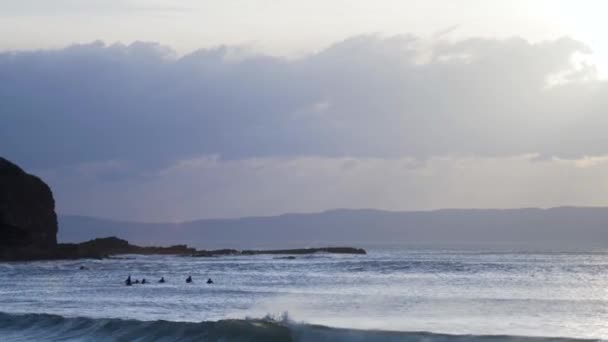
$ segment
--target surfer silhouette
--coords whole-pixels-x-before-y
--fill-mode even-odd
[[[192,277],[190,276],[186,279],[186,283],[192,283]]]
[[[126,286],[130,286],[132,285],[131,276],[130,274],[126,280],[125,279],[125,284]]]
[[[161,283],[165,283],[165,281],[164,277],[160,277],[162,278],[157,282]]]
[[[209,284],[213,284],[214,283],[212,279],[210,278],[209,277],[206,283]]]

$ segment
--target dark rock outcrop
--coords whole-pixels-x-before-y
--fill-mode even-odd
[[[193,256],[198,257],[211,257],[231,255],[261,255],[265,254],[276,255],[303,255],[319,253],[340,254],[366,254],[365,250],[361,248],[347,247],[325,247],[323,248],[312,248],[290,249],[268,250],[239,250],[231,249],[209,250],[201,250],[196,252]]]
[[[0,254],[0,261],[21,261],[44,260],[77,259],[89,258],[92,259],[100,259],[109,257],[113,255],[129,254],[152,255],[185,255],[189,256],[196,253],[196,249],[187,247],[186,245],[178,245],[166,247],[143,247],[129,244],[128,241],[113,237],[100,238],[80,243],[76,243],[58,244],[52,248],[32,248],[31,246],[26,248],[13,249],[8,253]]]
[[[24,171],[19,167],[6,159],[0,157],[0,259],[16,254],[24,254],[28,250],[37,253],[43,253],[47,250],[55,248],[57,243],[56,237],[58,229],[57,218],[54,208],[55,204],[52,192],[48,185],[39,178]]]
[[[196,250],[185,245],[178,245],[166,247],[144,247],[132,245],[127,241],[114,237],[109,237],[105,238],[100,238],[77,244],[58,244],[59,254],[63,254],[63,258],[103,257],[121,254],[159,254],[182,255],[191,255],[197,252]]]

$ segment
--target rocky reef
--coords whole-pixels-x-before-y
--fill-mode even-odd
[[[127,254],[156,255],[180,255],[198,257],[214,257],[236,255],[257,255],[268,254],[293,256],[319,253],[340,254],[367,254],[364,249],[349,247],[335,247],[292,249],[264,250],[243,250],[229,249],[207,250],[197,250],[186,245],[178,245],[166,247],[144,247],[130,244],[128,241],[115,237],[108,237],[106,238],[100,238],[77,244],[59,244],[50,258],[55,259],[98,258],[103,258],[115,255]]]
[[[191,255],[196,253],[196,250],[185,245],[178,245],[166,247],[143,247],[131,244],[127,241],[116,237],[108,237],[106,238],[100,238],[77,244],[59,244],[57,250],[56,256],[61,259],[82,258],[104,258],[112,255],[127,254],[152,254],[175,255]]]
[[[231,255],[262,255],[266,254],[273,255],[303,255],[320,253],[339,254],[366,254],[365,249],[350,247],[325,247],[321,248],[312,248],[290,249],[264,250],[243,250],[229,249],[207,250],[201,250],[192,255],[198,257],[211,257]]]

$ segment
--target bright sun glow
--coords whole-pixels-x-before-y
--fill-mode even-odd
[[[608,13],[608,1],[598,0],[583,0],[574,2],[565,0],[544,0],[541,7],[538,9],[549,25],[558,27],[574,38],[582,41],[592,49],[592,55],[584,57],[584,60],[597,66],[600,78],[608,78],[608,38],[605,36],[608,31],[608,21],[606,21],[606,13]]]

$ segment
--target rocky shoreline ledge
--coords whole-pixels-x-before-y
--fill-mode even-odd
[[[368,253],[362,248],[346,247],[325,247],[321,248],[311,248],[289,249],[265,250],[243,250],[229,249],[207,250],[199,250],[191,256],[198,257],[212,257],[238,255],[306,255],[319,253],[338,254],[355,254],[364,255]]]
[[[186,245],[177,245],[166,247],[144,247],[131,244],[127,241],[114,237],[100,238],[77,244],[58,244],[54,247],[46,249],[26,247],[0,252],[0,261],[24,261],[47,260],[78,259],[102,259],[117,255],[133,254],[144,255],[175,255],[197,257],[207,257],[269,255],[306,255],[319,253],[338,254],[352,254],[365,255],[366,251],[360,248],[346,247],[334,247],[268,250],[243,250],[229,249],[207,250],[197,250]]]

